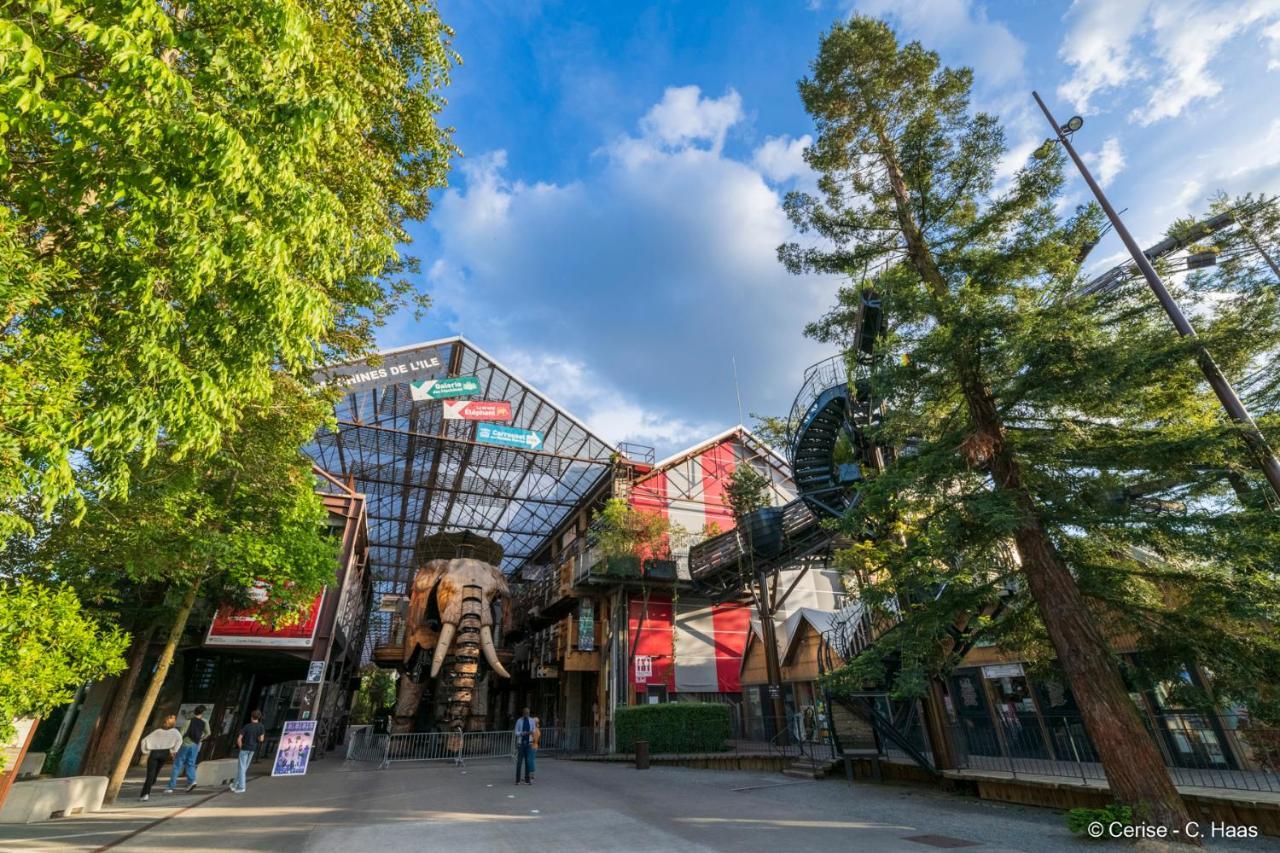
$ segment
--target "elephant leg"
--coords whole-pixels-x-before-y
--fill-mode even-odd
[[[402,673],[398,681],[397,696],[392,727],[393,733],[407,733],[412,731],[413,724],[426,682],[413,682],[407,675]]]

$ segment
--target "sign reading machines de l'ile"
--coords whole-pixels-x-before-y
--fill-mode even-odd
[[[437,348],[384,356],[381,364],[374,366],[361,362],[326,367],[316,372],[315,378],[318,383],[339,385],[345,393],[353,393],[398,382],[437,377],[444,369],[444,362]]]

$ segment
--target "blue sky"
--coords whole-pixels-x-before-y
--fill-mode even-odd
[[[776,263],[775,248],[793,236],[780,205],[785,192],[814,180],[799,156],[812,129],[795,93],[823,30],[856,10],[888,18],[905,38],[921,40],[951,64],[975,68],[975,104],[1003,118],[1011,149],[1004,171],[1011,172],[1046,135],[1029,92],[1037,88],[1063,120],[1077,112],[1087,120],[1076,140],[1142,244],[1153,242],[1172,218],[1201,210],[1214,190],[1280,192],[1280,0],[1029,0],[979,3],[968,0],[901,0],[635,3],[439,0],[464,63],[455,73],[445,117],[464,153],[428,221],[413,226],[413,252],[422,259],[421,285],[435,301],[423,322],[397,317],[380,336],[387,347],[460,332],[541,388],[610,440],[636,440],[670,451],[719,431],[740,419],[732,380],[735,361],[745,413],[786,411],[806,365],[831,353],[802,336],[803,325],[826,310],[838,280],[790,276]],[[1119,261],[1122,247],[1113,237],[1094,251],[1095,266]],[[1086,199],[1084,183],[1072,180],[1063,209]]]

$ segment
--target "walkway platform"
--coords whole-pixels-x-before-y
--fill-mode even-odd
[[[228,850],[333,853],[439,850],[478,851],[667,851],[757,853],[792,851],[874,850],[889,853],[920,853],[940,849],[1080,853],[1084,843],[1067,832],[1061,814],[1053,810],[992,802],[918,785],[856,783],[851,787],[842,779],[797,781],[772,772],[713,771],[663,767],[642,771],[614,764],[541,759],[534,786],[515,785],[513,764],[503,760],[473,762],[463,769],[438,763],[398,765],[380,772],[366,763],[322,761],[298,778],[252,778],[246,796],[225,792],[154,796],[148,804],[137,803],[135,781],[116,807],[98,814],[3,829],[0,851],[97,851],[199,853]],[[1211,843],[1211,851],[1253,851],[1275,848],[1271,839]]]

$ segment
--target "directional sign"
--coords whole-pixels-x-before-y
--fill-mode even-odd
[[[476,440],[483,443],[534,450],[540,450],[543,446],[543,434],[536,431],[490,423],[477,423]]]
[[[506,421],[512,420],[512,410],[511,403],[506,401],[480,401],[458,400],[456,401],[445,401],[443,405],[443,418],[450,420]]]
[[[410,382],[410,392],[412,400],[419,401],[435,400],[481,393],[481,384],[476,376],[463,376],[447,378],[414,380]]]

